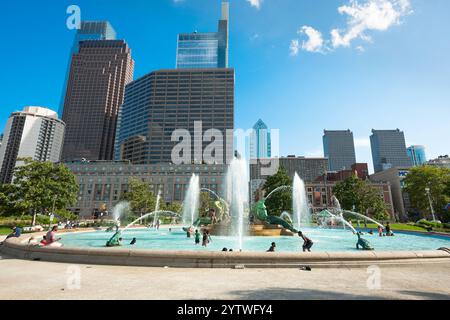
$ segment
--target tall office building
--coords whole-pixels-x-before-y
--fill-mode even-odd
[[[89,40],[116,40],[116,33],[110,23],[106,21],[82,21],[79,29],[77,30],[72,48],[70,54],[70,58],[69,60],[62,92],[58,115],[62,119],[64,104],[65,96],[68,82],[71,64],[71,59],[72,55],[78,53],[79,49],[79,45],[80,41]]]
[[[349,170],[356,162],[356,157],[353,133],[349,130],[343,131],[332,131],[324,130],[323,142],[324,154],[329,160],[329,170],[332,171]]]
[[[58,119],[57,113],[49,109],[41,107],[25,107],[23,111],[12,113],[8,120],[5,128],[3,142],[0,148],[0,183],[11,183],[13,176],[14,168],[21,164],[16,160],[19,158],[31,158],[37,161],[47,161],[56,162],[60,161],[62,147],[64,135],[65,125],[62,121]]]
[[[133,80],[134,62],[131,56],[131,50],[124,40],[88,40],[79,42],[79,52],[73,55],[65,100],[63,115],[63,120],[66,124],[66,132],[63,150],[63,160],[68,161],[85,158],[89,160],[112,160],[113,156],[118,112],[124,100],[125,86]]]
[[[250,159],[271,158],[271,135],[267,125],[260,119],[259,119],[257,123],[253,127],[252,132],[250,136]]]
[[[182,69],[186,68],[190,69],[207,68],[228,68],[228,53],[229,31],[229,2],[222,2],[222,16],[218,26],[218,32],[210,33],[201,33],[195,32],[191,33],[179,34],[178,38],[177,53],[177,59],[176,64],[178,69]]]
[[[425,146],[415,145],[407,148],[407,153],[411,161],[413,166],[420,166],[425,165],[427,161],[425,151]]]
[[[234,69],[175,69],[155,71],[129,84],[126,89],[125,100],[120,110],[116,140],[116,160],[129,160],[134,164],[149,164],[172,163],[172,151],[179,141],[172,141],[172,135],[175,130],[186,130],[190,133],[191,159],[197,164],[200,160],[196,149],[194,153],[194,146],[199,143],[203,150],[212,142],[206,142],[203,136],[209,129],[216,129],[222,134],[224,146],[222,163],[228,163],[228,157],[233,155],[233,137],[227,139],[227,131],[234,130]],[[201,123],[200,136],[195,134],[195,122]]]
[[[408,156],[406,149],[406,145],[404,133],[398,129],[394,130],[372,130],[372,136],[370,137],[374,169],[375,173],[376,173],[396,167],[411,167],[412,163]]]

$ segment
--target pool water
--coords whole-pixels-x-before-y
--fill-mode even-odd
[[[212,236],[212,241],[207,248],[194,244],[194,237],[187,238],[186,233],[180,228],[173,228],[170,232],[167,227],[158,231],[149,229],[131,229],[122,233],[123,243],[122,249],[144,249],[168,251],[220,251],[224,248],[238,250],[238,240],[233,237]],[[431,236],[416,234],[398,233],[393,237],[379,237],[375,229],[373,235],[364,233],[363,238],[367,239],[377,251],[410,251],[433,250],[443,247],[450,247],[450,238],[442,236]],[[322,252],[335,252],[356,251],[357,237],[347,230],[310,228],[301,231],[315,243],[311,251]],[[250,252],[266,252],[273,241],[277,244],[277,252],[300,252],[303,242],[301,238],[297,237],[245,237],[243,251]],[[76,248],[103,248],[114,233],[99,231],[88,233],[70,233],[61,235],[63,247]],[[137,243],[133,246],[129,245],[133,238],[137,238]]]

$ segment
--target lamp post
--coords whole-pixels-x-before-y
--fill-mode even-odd
[[[433,219],[433,222],[436,221],[434,210],[433,206],[430,192],[430,188],[428,187],[426,188],[425,189],[426,193],[428,197],[430,207]]]

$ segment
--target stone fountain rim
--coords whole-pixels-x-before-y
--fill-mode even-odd
[[[450,258],[450,252],[442,250],[414,251],[383,251],[337,252],[289,253],[222,252],[170,251],[162,251],[141,249],[99,248],[59,248],[32,246],[27,243],[32,236],[38,236],[44,234],[42,233],[24,235],[19,238],[13,238],[6,240],[0,248],[0,252],[6,256],[21,259],[68,263],[103,265],[189,268],[233,268],[239,265],[251,268],[296,268],[306,265],[323,268],[338,267],[364,267],[372,265],[402,265],[407,264],[448,262]],[[90,230],[74,231],[78,233],[92,232],[94,228]]]

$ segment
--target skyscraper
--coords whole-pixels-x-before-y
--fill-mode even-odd
[[[118,111],[123,102],[126,83],[132,82],[134,67],[134,62],[131,56],[131,50],[124,40],[88,40],[79,42],[79,51],[73,55],[64,106],[63,119],[66,124],[66,132],[63,150],[63,160],[68,161],[85,158],[89,160],[112,160],[113,156]]]
[[[65,96],[70,72],[71,62],[72,55],[78,53],[79,49],[79,45],[80,41],[89,40],[116,40],[116,34],[113,28],[109,22],[105,21],[101,22],[97,21],[82,21],[81,24],[80,29],[78,29],[74,39],[74,42],[70,53],[70,57],[66,73],[66,75],[61,96],[61,100],[58,113],[59,117],[62,118],[64,105]]]
[[[260,119],[254,126],[250,138],[250,158],[253,159],[271,158],[271,135],[269,130],[266,124]]]
[[[58,119],[57,113],[49,109],[41,107],[25,107],[23,111],[12,113],[7,122],[5,129],[3,142],[0,148],[0,183],[11,183],[13,175],[14,168],[21,163],[16,160],[19,158],[31,158],[37,161],[47,161],[56,162],[60,161],[62,147],[64,135],[65,125],[62,121]]]
[[[413,166],[420,166],[425,165],[427,161],[425,151],[425,147],[423,146],[418,145],[414,145],[407,148],[407,152]]]
[[[196,162],[200,161],[193,153],[195,143],[200,141],[203,151],[210,142],[205,142],[203,136],[206,131],[213,129],[220,131],[224,140],[223,163],[227,163],[227,154],[232,156],[233,150],[233,139],[226,139],[227,130],[234,130],[234,69],[175,69],[155,71],[129,84],[126,89],[125,100],[120,111],[116,141],[116,160],[129,160],[136,164],[172,163],[172,149],[179,143],[172,141],[172,133],[176,130],[187,130],[191,137],[191,159]],[[195,122],[201,123],[201,136],[195,136]]]
[[[186,68],[190,69],[207,68],[228,68],[228,53],[229,31],[229,2],[222,2],[222,16],[218,26],[218,32],[212,33],[198,33],[198,32],[179,34],[178,38],[177,53],[177,60],[176,64],[178,69],[182,69]]]
[[[356,162],[356,157],[353,133],[349,130],[343,131],[331,131],[325,130],[324,132],[323,141],[324,155],[329,158],[329,170],[332,171],[349,170]]]
[[[404,133],[398,129],[394,130],[372,130],[372,135],[370,138],[375,173],[377,173],[395,167],[411,167],[412,163],[407,154],[405,138]]]

